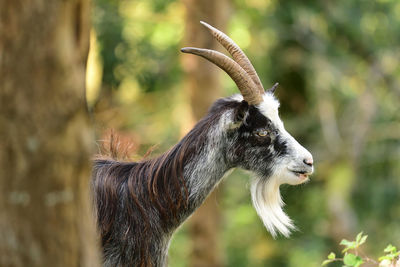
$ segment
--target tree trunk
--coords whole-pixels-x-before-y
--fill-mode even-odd
[[[218,196],[217,191],[214,191],[194,214],[191,218],[189,224],[189,232],[193,243],[189,266],[195,267],[208,266],[218,267],[224,264],[219,235],[220,213],[217,203]],[[191,55],[185,55],[183,60],[184,70],[186,74],[185,83],[185,92],[189,95],[192,117],[192,125],[197,121],[204,116],[211,105],[216,99],[222,96],[222,92],[219,77],[222,71],[207,61],[199,57]],[[184,42],[184,46],[191,46],[212,49],[216,49],[221,46],[213,39],[211,35],[198,21],[202,20],[224,31],[228,16],[228,3],[224,0],[219,1],[211,0],[183,0],[186,7],[186,25]]]
[[[95,228],[89,196],[90,158],[93,140],[92,133],[89,126],[84,97],[85,71],[89,42],[90,4],[88,0],[54,0],[50,1],[38,0],[27,1],[19,0],[0,0],[0,176],[0,266],[98,266],[99,261]]]

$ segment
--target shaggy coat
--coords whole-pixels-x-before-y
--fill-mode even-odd
[[[312,172],[312,167],[304,160],[311,157],[310,153],[297,143],[284,129],[278,115],[278,101],[268,92],[263,96],[264,100],[259,106],[248,105],[240,95],[216,101],[206,116],[177,144],[159,157],[138,162],[124,162],[113,160],[99,159],[94,162],[92,185],[104,258],[104,266],[167,266],[167,253],[171,236],[178,227],[199,206],[227,172],[236,167],[251,171],[255,175],[251,188],[253,203],[266,228],[275,236],[278,231],[287,237],[294,226],[281,208],[283,204],[279,192],[279,185],[283,183],[298,184],[307,180],[307,175]]]

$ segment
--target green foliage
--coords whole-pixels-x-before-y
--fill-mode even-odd
[[[380,261],[389,260],[390,262],[394,262],[399,257],[400,253],[400,251],[397,251],[397,248],[394,246],[390,244],[384,249],[385,255],[380,257],[379,260]]]
[[[356,267],[360,266],[363,262],[362,258],[359,256],[355,255],[351,253],[346,253],[344,256],[343,261],[346,267],[348,266],[352,266]]]
[[[327,260],[325,260],[323,261],[322,266],[324,266],[336,260],[336,254],[332,252],[327,256]]]
[[[287,204],[285,209],[300,230],[289,239],[279,238],[275,240],[267,233],[252,206],[248,186],[250,177],[244,172],[236,171],[226,179],[218,204],[221,210],[221,239],[227,266],[278,267],[318,266],[338,238],[360,228],[371,234],[367,243],[365,235],[361,234],[358,240],[343,242],[355,248],[346,250],[346,262],[356,264],[360,262],[353,250],[361,245],[377,256],[387,239],[400,240],[400,230],[398,220],[400,216],[400,166],[399,161],[400,133],[398,129],[400,118],[399,94],[400,82],[400,2],[396,0],[281,1],[273,0],[233,0],[226,32],[245,49],[266,88],[277,82],[281,83],[276,93],[281,102],[280,113],[289,132],[315,156],[316,172],[308,184],[298,187],[282,187],[283,198]],[[152,145],[161,145],[155,153],[164,151],[179,139],[180,129],[188,117],[187,100],[182,96],[183,89],[179,47],[191,45],[182,42],[185,9],[181,1],[143,0],[94,0],[93,20],[103,64],[102,90],[114,106],[102,112],[112,127],[129,133],[138,144],[140,156]],[[190,238],[184,224],[171,244],[170,257],[171,266],[187,266]],[[237,88],[228,76],[220,72],[226,96],[237,92]],[[397,250],[385,252],[383,260],[389,261],[396,257]],[[331,266],[338,264],[335,253],[330,255]],[[340,248],[334,251],[339,256]]]
[[[346,252],[351,249],[356,249],[365,242],[368,236],[368,235],[363,236],[363,232],[360,232],[357,236],[355,241],[349,241],[345,239],[343,239],[340,243],[340,245],[346,246],[345,247],[342,252]]]
[[[344,254],[343,258],[337,258],[335,254],[332,252],[328,255],[327,259],[323,261],[322,266],[324,266],[334,262],[340,261],[344,263],[344,267],[358,267],[365,263],[373,264],[378,267],[378,262],[379,260],[379,266],[397,266],[398,263],[400,263],[400,257],[399,259],[400,252],[398,252],[396,247],[389,245],[384,249],[384,256],[380,256],[377,262],[371,258],[364,255],[360,257],[360,246],[366,242],[368,236],[363,234],[361,231],[356,237],[355,241],[350,241],[343,239],[339,244],[345,247],[342,251]]]
[[[178,13],[172,5],[175,1],[171,0],[167,1],[154,0],[150,1],[128,1],[96,0],[93,19],[101,49],[104,66],[103,84],[108,86],[112,89],[119,89],[121,84],[128,79],[138,84],[140,89],[149,92],[161,90],[168,90],[180,75],[180,70],[176,55],[179,50],[179,42],[183,29],[179,17],[172,17]],[[154,21],[154,17],[158,17],[158,21]]]

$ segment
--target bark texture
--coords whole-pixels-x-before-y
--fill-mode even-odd
[[[189,230],[193,244],[192,249],[189,266],[194,267],[211,266],[215,267],[224,266],[224,259],[219,236],[220,228],[220,211],[217,204],[218,194],[215,190],[194,214],[189,221]],[[193,124],[205,115],[212,103],[217,99],[222,96],[222,90],[219,78],[223,71],[204,59],[193,55],[185,55],[183,58],[183,65],[186,76],[185,81],[185,91],[189,98],[193,120]],[[229,11],[229,6],[226,0],[217,1],[211,0],[184,0],[186,11],[186,24],[184,42],[184,46],[190,46],[210,49],[221,50],[221,46],[216,42],[206,28],[199,23],[202,20],[223,31],[227,22]]]
[[[85,70],[89,44],[89,36],[90,4],[88,0],[34,0],[30,1],[16,0],[0,0],[0,241],[0,266],[97,266],[99,262],[95,229],[89,196],[90,158],[93,137],[89,126],[84,97]]]

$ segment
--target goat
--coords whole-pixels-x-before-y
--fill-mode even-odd
[[[288,216],[283,212],[279,186],[284,183],[294,185],[306,182],[313,171],[313,156],[288,133],[278,115],[279,101],[273,96],[277,84],[265,92],[256,72],[245,54],[228,36],[206,23],[201,22],[228,51],[232,55],[233,59],[217,51],[189,47],[180,49],[185,53],[190,53],[203,57],[223,69],[234,81],[242,94],[217,100],[207,113],[181,141],[159,157],[139,162],[125,162],[113,160],[99,159],[94,161],[92,184],[104,259],[104,266],[166,266],[169,243],[173,233],[201,204],[229,170],[238,167],[252,172],[255,176],[251,184],[252,203],[265,226],[274,237],[279,233],[288,236],[294,227]]]

